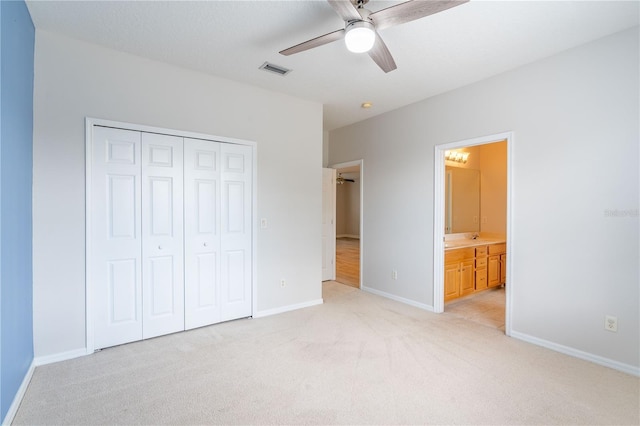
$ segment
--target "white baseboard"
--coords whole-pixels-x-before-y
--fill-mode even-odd
[[[253,316],[253,318],[259,318],[291,311],[295,310],[309,307],[321,304],[323,304],[323,299],[317,299],[311,301],[298,304],[284,306],[282,307],[266,310],[256,312]]]
[[[40,366],[62,361],[64,361],[76,358],[83,356],[88,355],[86,348],[83,348],[70,351],[49,355],[37,357],[33,360],[36,366]]]
[[[11,425],[14,419],[20,405],[25,394],[34,372],[36,365],[33,359],[19,388],[18,389],[4,419],[2,421],[2,425]]]
[[[635,366],[619,362],[614,360],[589,353],[542,339],[523,333],[512,330],[510,334],[511,337],[549,349],[558,352],[581,359],[629,374],[636,376],[640,376],[640,368]]]
[[[431,306],[418,302],[395,295],[388,293],[375,289],[368,287],[363,286],[361,290],[374,294],[396,301],[421,309],[431,312],[434,312],[433,306]]]
[[[359,235],[349,234],[340,234],[335,236],[337,237],[335,238],[347,238],[360,239],[360,237]]]

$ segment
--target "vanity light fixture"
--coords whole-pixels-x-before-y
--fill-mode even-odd
[[[468,161],[469,153],[467,152],[451,151],[447,150],[449,151],[445,151],[445,160],[457,162],[465,164]]]

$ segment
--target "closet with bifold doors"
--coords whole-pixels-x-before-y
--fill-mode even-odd
[[[88,255],[88,291],[95,350],[252,315],[252,255],[253,151],[252,146],[93,125],[88,157],[87,212],[89,223],[87,239]]]

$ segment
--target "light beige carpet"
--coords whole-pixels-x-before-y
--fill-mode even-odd
[[[639,424],[639,378],[506,337],[502,331],[450,315],[437,315],[329,281],[324,287],[325,304],[265,318],[240,320],[104,350],[93,355],[37,368],[15,420],[17,424],[417,424]]]

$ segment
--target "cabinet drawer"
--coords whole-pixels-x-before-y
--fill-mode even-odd
[[[462,248],[460,249],[449,250],[445,251],[445,263],[446,263],[468,259],[474,259],[474,248]]]
[[[481,258],[476,258],[476,268],[486,268],[487,264],[487,257],[479,257]]]
[[[487,254],[487,246],[484,246],[480,247],[476,247],[475,252],[475,256],[477,257],[486,256]]]
[[[488,246],[488,253],[491,255],[497,254],[501,254],[506,252],[506,246],[505,242],[500,244],[493,244]]]

